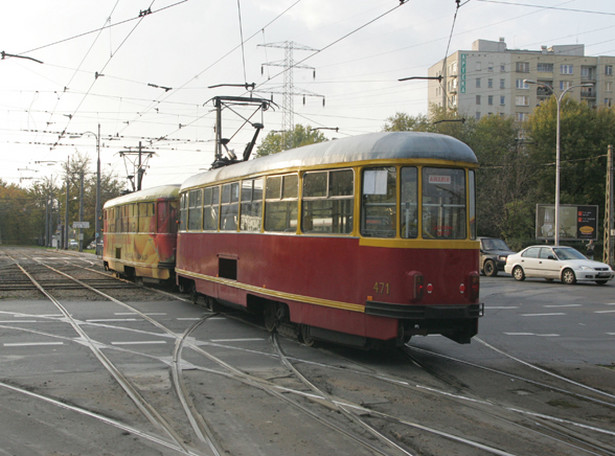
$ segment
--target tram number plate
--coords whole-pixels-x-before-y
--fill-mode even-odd
[[[375,282],[373,288],[373,289],[376,294],[380,294],[389,295],[390,293],[390,284],[386,282]]]

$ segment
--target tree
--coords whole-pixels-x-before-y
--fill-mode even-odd
[[[290,132],[270,132],[257,147],[256,157],[261,157],[285,150],[319,142],[323,142],[327,140],[321,131],[313,129],[309,126],[305,127],[299,124]]]

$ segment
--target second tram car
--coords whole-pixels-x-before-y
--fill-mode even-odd
[[[403,344],[413,335],[441,334],[460,343],[468,343],[476,333],[483,308],[479,301],[479,255],[475,219],[475,170],[479,163],[470,147],[451,137],[414,131],[370,134],[311,145],[205,172],[188,179],[181,187],[176,277],[177,285],[224,303],[263,313],[267,329],[294,327],[307,344],[316,339],[369,348],[382,342]]]
[[[134,280],[153,279],[160,282],[174,280],[174,272],[176,252],[178,203],[179,185],[166,185],[131,193],[108,201],[103,205],[104,233],[103,260],[105,269],[114,271],[118,274]]]

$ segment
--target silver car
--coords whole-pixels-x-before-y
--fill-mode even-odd
[[[516,280],[521,281],[528,277],[535,277],[544,278],[550,281],[559,280],[566,284],[573,284],[579,281],[594,281],[600,285],[604,285],[615,276],[614,272],[609,265],[588,259],[578,251],[571,247],[542,245],[529,247],[517,253],[508,256],[505,267],[505,272],[510,273]]]

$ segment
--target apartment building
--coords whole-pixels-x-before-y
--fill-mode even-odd
[[[472,50],[459,50],[429,68],[429,77],[442,77],[441,81],[430,79],[428,86],[428,100],[430,104],[455,108],[462,116],[480,118],[486,115],[497,115],[514,116],[518,121],[526,120],[535,106],[552,94],[545,86],[552,87],[556,95],[572,87],[566,94],[594,106],[602,105],[611,106],[615,99],[615,56],[585,56],[584,44],[547,46],[535,51],[529,50],[508,49],[503,37],[499,41],[477,40],[472,44]],[[526,84],[524,80],[535,81],[539,84]],[[589,87],[574,87],[590,83],[594,85]]]

